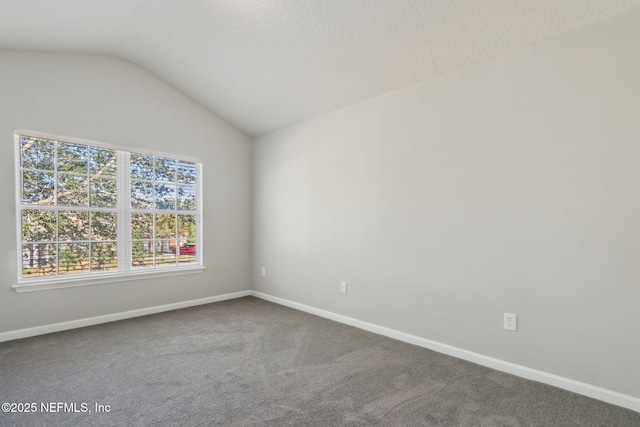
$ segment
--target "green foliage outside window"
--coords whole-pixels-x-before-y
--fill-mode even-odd
[[[196,256],[193,252],[186,254],[181,251],[180,246],[197,243],[196,163],[162,156],[123,152],[129,168],[127,180],[128,206],[119,206],[118,189],[118,152],[113,149],[37,137],[19,136],[20,160],[20,208],[22,264],[22,278],[118,270],[119,257],[118,246],[119,232],[119,217],[129,211],[131,235],[128,244],[132,268],[143,268],[196,262]]]

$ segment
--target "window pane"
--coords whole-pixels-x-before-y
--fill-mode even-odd
[[[155,237],[158,239],[163,238],[176,238],[176,214],[157,214],[156,218]]]
[[[54,197],[53,197],[55,185],[54,174],[46,172],[37,172],[25,171],[22,175],[22,195],[21,199],[22,203],[28,204],[53,205]]]
[[[117,243],[92,243],[91,246],[92,251],[91,258],[91,271],[102,271],[117,270]]]
[[[59,142],[58,147],[58,157],[57,162],[59,171],[71,172],[85,174],[88,172],[88,146],[84,145],[74,144]]]
[[[131,154],[130,159],[130,177],[134,179],[138,179],[153,180],[153,157],[151,156],[140,154]]]
[[[60,244],[58,256],[59,264],[59,274],[89,273],[89,259],[88,255],[89,243],[69,243],[67,244]]]
[[[71,174],[60,174],[58,178],[58,190],[57,201],[58,205],[71,206],[88,206],[88,181],[87,176]]]
[[[179,183],[194,184],[196,183],[196,164],[189,162],[180,161],[178,164],[178,171],[177,180]]]
[[[156,194],[156,209],[163,210],[175,210],[176,192],[176,186],[171,184],[158,184],[155,186]]]
[[[131,182],[131,207],[135,209],[154,209],[154,192],[152,183],[144,182]]]
[[[155,181],[161,181],[176,182],[176,161],[173,159],[162,157],[155,156]]]
[[[21,157],[21,166],[24,168],[50,170],[54,170],[54,152],[55,146],[53,141],[45,139],[43,140],[26,137],[20,137]]]
[[[131,226],[132,238],[134,239],[153,238],[153,214],[135,213],[131,213]]]
[[[175,252],[176,244],[175,240],[162,239],[164,240],[156,240],[155,245],[155,265],[168,265],[176,263],[176,256]]]
[[[153,243],[150,239],[145,241],[136,241],[132,242],[132,267],[136,268],[145,267],[153,267]]]
[[[177,186],[177,210],[196,210],[196,186]]]
[[[91,215],[91,240],[117,240],[117,213],[111,212],[93,212]]]
[[[90,151],[89,172],[94,175],[111,176],[116,176],[116,151],[104,148],[92,147],[91,146]]]
[[[78,241],[89,240],[89,212],[60,211],[58,216],[59,230],[59,241]]]
[[[116,207],[117,203],[117,185],[115,179],[111,178],[93,177],[90,181],[90,205],[100,207]]]
[[[22,242],[31,242],[54,241],[56,240],[56,212],[44,210],[22,210]]]
[[[22,277],[35,277],[56,275],[56,261],[57,257],[56,244],[24,244],[22,247]]]
[[[179,246],[179,250],[178,263],[188,263],[196,261],[196,244],[194,240],[189,240]]]
[[[196,215],[178,215],[178,236],[183,239],[189,238],[190,239],[196,239]]]

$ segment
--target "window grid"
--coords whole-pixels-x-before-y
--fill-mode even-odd
[[[19,176],[18,201],[19,281],[29,282],[44,279],[50,280],[110,273],[125,274],[140,270],[173,269],[189,266],[201,266],[201,245],[197,244],[201,224],[201,207],[198,199],[200,168],[198,163],[173,156],[132,152],[74,139],[15,132],[18,155],[16,169]],[[137,214],[151,215],[152,225],[150,237],[137,239],[133,236],[134,219]],[[151,205],[134,207],[134,183],[150,183]],[[131,165],[131,157],[151,159],[151,175],[140,179]],[[142,252],[150,255],[151,261],[136,266],[133,250],[142,243],[148,246]],[[169,223],[169,232],[159,233],[161,220]],[[53,233],[36,233],[44,226],[45,230],[53,224]],[[50,213],[54,219],[49,223],[43,219]],[[24,153],[35,145],[34,152],[28,156]]]
[[[132,188],[131,192],[132,256],[132,268],[164,267],[176,264],[197,262],[197,253],[191,253],[189,248],[183,245],[195,244],[195,229],[190,233],[183,232],[181,225],[191,222],[194,226],[196,222],[193,208],[197,206],[196,191],[196,165],[191,163],[172,158],[135,153],[130,154],[130,167]],[[137,222],[142,222],[141,226],[133,227]]]

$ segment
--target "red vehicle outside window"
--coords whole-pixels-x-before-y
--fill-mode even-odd
[[[179,247],[179,254],[182,255],[195,255],[196,253],[196,245],[194,244],[186,244]],[[172,252],[175,252],[175,248],[172,248]]]

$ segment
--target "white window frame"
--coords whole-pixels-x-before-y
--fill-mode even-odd
[[[16,208],[17,255],[18,281],[12,287],[17,293],[48,290],[163,277],[200,273],[206,269],[203,264],[202,219],[203,200],[202,195],[202,162],[198,159],[148,150],[125,147],[98,142],[28,130],[14,129],[15,168]],[[20,158],[20,136],[40,138],[117,150],[117,190],[118,236],[117,240],[118,254],[118,270],[109,271],[26,278],[22,278],[22,210],[34,206],[22,203],[22,182]],[[132,268],[131,212],[136,210],[131,208],[130,197],[131,192],[129,158],[129,154],[141,154],[166,157],[196,163],[196,212],[186,211],[196,215],[196,263],[156,266],[148,268]],[[61,207],[55,206],[51,210],[77,210],[100,211],[100,208],[91,208]]]

